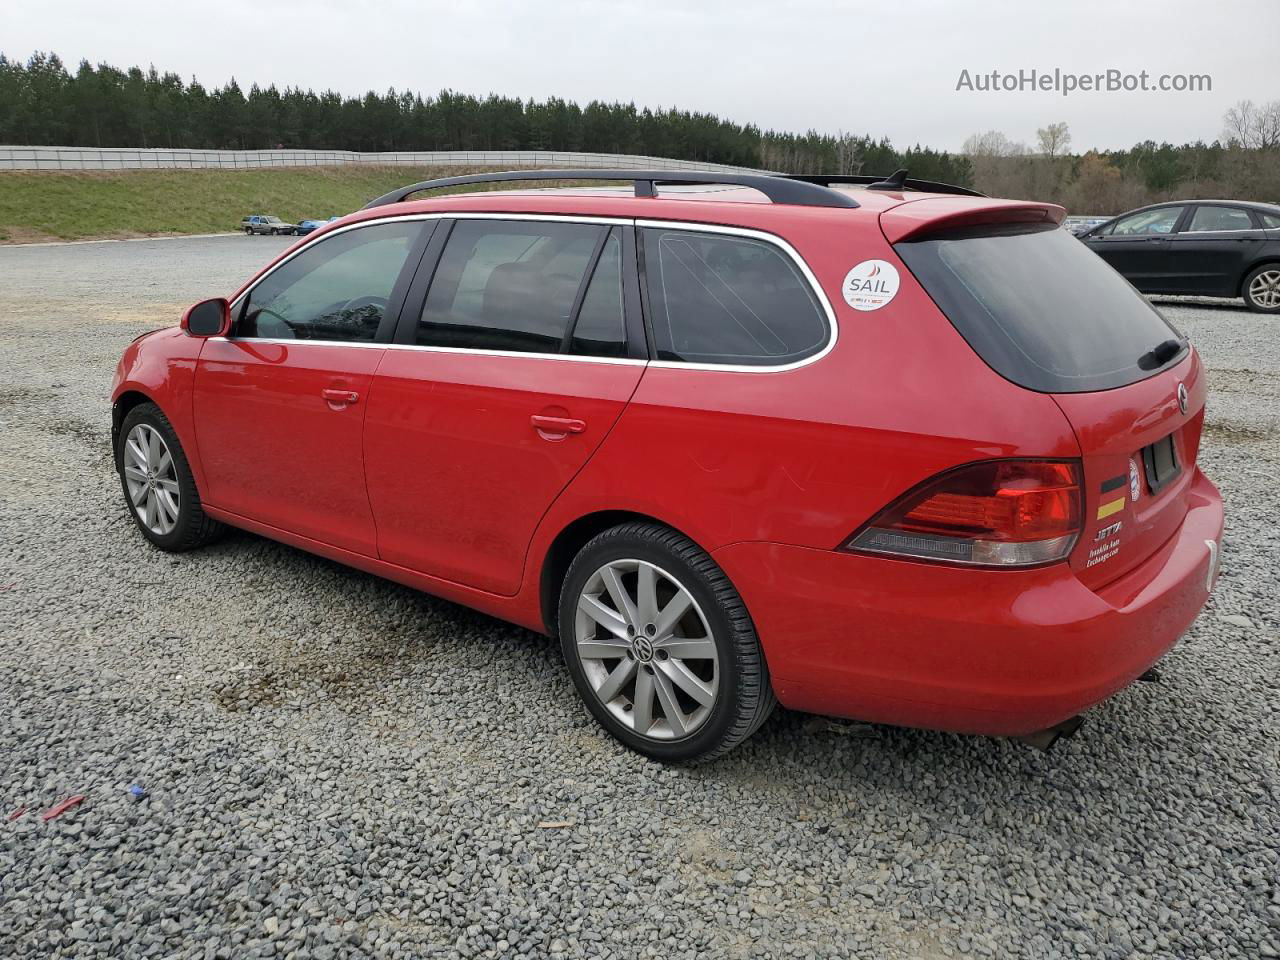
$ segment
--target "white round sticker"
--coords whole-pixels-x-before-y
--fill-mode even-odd
[[[852,268],[846,276],[842,286],[843,297],[848,305],[859,311],[871,311],[879,309],[892,301],[899,290],[899,273],[893,264],[877,259],[863,261]]]

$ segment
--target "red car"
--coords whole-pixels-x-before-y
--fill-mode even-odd
[[[752,734],[778,702],[797,710],[978,734],[1051,736],[1078,726],[1077,714],[1143,675],[1193,622],[1215,583],[1223,518],[1220,494],[1196,465],[1207,386],[1197,352],[1112,269],[1060,227],[1061,207],[984,198],[946,185],[891,179],[561,170],[415,183],[300,241],[231,297],[193,305],[177,327],[139,337],[120,359],[112,391],[115,452],[124,492],[141,533],[163,550],[185,550],[206,542],[228,523],[560,637],[569,670],[589,710],[622,743],[671,761],[714,758]],[[557,179],[628,181],[625,187],[470,193],[409,201],[411,193],[464,182]]]

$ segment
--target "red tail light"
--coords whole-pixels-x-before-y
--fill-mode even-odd
[[[1066,558],[1074,545],[1081,528],[1080,468],[1077,462],[1013,460],[979,462],[945,472],[899,498],[843,545],[842,549],[887,554],[970,565],[995,566],[1020,566],[1044,564]]]

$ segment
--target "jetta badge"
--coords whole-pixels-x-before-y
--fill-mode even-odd
[[[1188,409],[1188,393],[1184,384],[1180,382],[1177,388],[1177,398],[1180,412],[1185,415]]]

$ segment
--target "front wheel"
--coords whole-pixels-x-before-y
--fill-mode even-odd
[[[254,235],[254,231],[252,227],[245,227],[244,230],[245,235],[250,236]]]
[[[1260,266],[1249,273],[1242,284],[1242,295],[1247,306],[1253,311],[1267,313],[1280,313],[1280,264],[1273,263]]]
[[[116,461],[124,494],[132,516],[142,534],[158,548],[174,552],[189,550],[212,541],[223,531],[223,525],[205,514],[187,458],[169,421],[158,407],[151,403],[142,403],[130,410],[122,422],[117,439]]]
[[[276,228],[271,228],[269,232],[271,236],[275,236],[279,233],[278,232]]]
[[[776,706],[761,646],[740,595],[710,556],[681,534],[656,524],[637,522],[611,528],[591,540],[575,558],[562,585],[558,618],[561,643],[574,683],[592,715],[618,740],[640,753],[668,762],[707,761],[723,755],[753,733]]]

